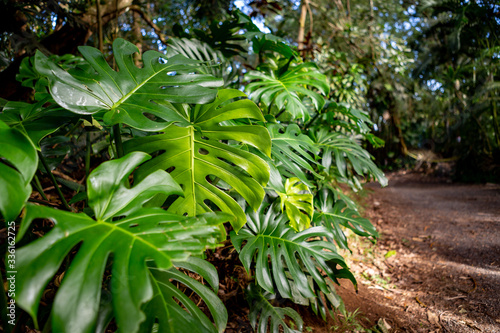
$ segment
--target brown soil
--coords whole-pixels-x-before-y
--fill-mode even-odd
[[[371,327],[381,320],[385,320],[390,332],[500,332],[500,185],[491,184],[479,185],[450,184],[443,180],[402,172],[389,175],[389,186],[382,189],[374,184],[367,186],[373,191],[366,200],[368,209],[365,213],[379,229],[381,236],[375,247],[355,239],[356,248],[348,259],[359,283],[359,290],[357,294],[349,283],[343,283],[337,290],[343,298],[349,311],[360,310],[364,316],[356,317],[366,327]],[[305,326],[309,325],[316,332],[332,332],[330,323],[321,323],[307,316]],[[396,251],[395,255],[385,258],[388,251]]]

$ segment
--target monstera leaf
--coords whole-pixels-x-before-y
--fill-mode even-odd
[[[163,100],[174,103],[206,103],[212,101],[217,94],[217,90],[212,88],[221,86],[224,82],[210,75],[202,74],[179,74],[197,72],[199,61],[190,60],[181,55],[176,55],[169,58],[158,52],[150,50],[144,53],[142,58],[143,68],[135,67],[133,56],[138,50],[135,45],[122,39],[116,39],[113,43],[113,51],[118,71],[114,71],[108,64],[102,54],[95,48],[84,46],[79,47],[79,50],[90,65],[86,70],[75,70],[70,74],[59,67],[40,52],[35,55],[36,70],[41,74],[49,78],[51,94],[57,103],[68,110],[81,114],[94,114],[100,111],[104,113],[103,119],[109,125],[123,123],[142,130],[155,131],[167,127],[166,121],[178,120],[177,114],[163,104]],[[155,116],[159,121],[151,120]]]
[[[225,58],[220,51],[216,51],[206,43],[195,39],[179,38],[169,38],[170,48],[170,54],[178,53],[190,59],[197,60],[204,62],[199,67],[203,73],[212,75],[215,77],[224,79],[224,86],[226,87],[233,81],[237,74],[236,65]]]
[[[17,217],[31,193],[31,187],[30,183],[37,169],[38,159],[35,147],[29,139],[22,133],[15,129],[12,129],[0,120],[0,194],[0,212],[6,221],[12,221]],[[10,164],[3,163],[3,159]]]
[[[318,178],[322,178],[314,169],[312,165],[319,165],[311,155],[319,154],[320,150],[308,136],[302,133],[299,127],[295,123],[286,127],[279,124],[267,123],[266,125],[270,133],[272,142],[272,158],[274,159],[279,170],[283,175],[291,177],[297,177],[308,186],[313,187],[313,185],[307,177],[304,170],[309,172]]]
[[[3,109],[0,115],[0,120],[3,121],[11,127],[19,130],[28,136],[39,151],[40,149],[40,142],[43,138],[57,130],[61,126],[75,118],[74,114],[64,109],[57,105],[44,106],[49,100],[51,96],[35,104],[30,104],[22,102],[8,102]]]
[[[384,174],[374,163],[370,154],[364,149],[351,137],[338,133],[330,132],[326,129],[320,129],[315,135],[315,146],[322,149],[322,164],[328,171],[332,164],[332,157],[334,158],[336,166],[341,176],[345,178],[351,178],[350,171],[350,167],[359,175],[363,175],[367,174],[372,176],[383,186],[387,186],[387,180]]]
[[[285,210],[290,222],[291,227],[297,231],[301,231],[309,228],[312,216],[314,211],[313,204],[313,196],[308,187],[297,178],[293,177],[286,180],[285,184],[282,191],[277,193],[279,194],[281,205],[281,211]]]
[[[241,118],[264,119],[258,107],[248,99],[241,99],[245,94],[237,90],[221,90],[215,102],[204,105],[197,105],[191,108],[187,106],[178,106],[183,118],[182,122],[167,128],[163,134],[156,135],[129,140],[124,145],[125,151],[140,150],[151,154],[159,152],[158,156],[141,166],[136,173],[142,178],[158,169],[169,170],[171,175],[183,188],[185,196],[179,198],[170,206],[169,211],[190,215],[194,215],[212,210],[211,204],[223,211],[234,215],[238,218],[233,224],[234,230],[239,230],[246,221],[245,213],[240,206],[225,190],[228,186],[243,197],[252,207],[258,208],[264,196],[264,190],[262,186],[266,184],[269,178],[269,166],[265,161],[256,155],[226,141],[241,143],[255,147],[269,155],[271,147],[270,137],[265,127],[254,125],[238,125],[226,126],[222,123]]]
[[[273,306],[271,302],[275,297],[275,295],[264,290],[257,285],[252,283],[248,287],[246,295],[250,308],[249,319],[252,326],[257,333],[264,333],[268,332],[268,326],[271,333],[285,332],[288,333],[297,333],[302,332],[303,322],[299,314],[294,310],[290,308],[285,308]],[[286,316],[290,318],[297,329],[292,329],[285,320]]]
[[[345,310],[344,304],[341,298],[337,293],[334,285],[331,280],[327,279],[326,282],[329,292],[327,293],[322,292],[312,278],[313,277],[308,277],[308,283],[314,291],[317,296],[306,298],[301,295],[296,289],[292,288],[292,300],[294,303],[306,306],[310,306],[314,313],[321,316],[323,320],[327,321],[327,312],[334,318],[334,310],[344,314]],[[294,287],[293,283],[291,286]]]
[[[154,296],[153,278],[146,262],[153,261],[157,269],[167,270],[173,266],[173,260],[185,260],[192,254],[200,254],[207,248],[215,246],[220,224],[228,220],[228,215],[211,214],[198,217],[185,217],[166,212],[160,208],[143,206],[157,193],[182,195],[181,189],[165,171],[159,170],[130,187],[128,178],[137,165],[150,158],[146,153],[135,152],[120,159],[103,163],[91,173],[87,181],[88,201],[95,215],[95,220],[82,213],[72,213],[41,206],[28,205],[17,237],[21,239],[35,219],[50,219],[54,224],[53,229],[41,238],[19,249],[16,254],[17,285],[16,303],[32,316],[36,324],[38,305],[47,284],[73,249],[79,244],[57,292],[52,309],[52,331],[57,332],[94,332],[96,328],[103,278],[108,260],[112,262],[110,284],[103,286],[111,291],[114,313],[117,324],[123,332],[136,332],[147,316],[140,308]]]
[[[286,298],[292,298],[292,289],[295,288],[304,297],[315,297],[316,295],[308,282],[308,276],[311,276],[322,292],[329,293],[326,281],[327,277],[337,282],[337,278],[348,278],[355,283],[353,275],[349,272],[343,259],[337,252],[334,244],[321,240],[330,232],[324,227],[313,227],[297,233],[294,229],[286,224],[286,217],[282,214],[278,215],[270,206],[266,213],[264,204],[259,211],[248,214],[248,221],[245,227],[240,230],[239,234],[231,233],[231,241],[240,255],[240,259],[247,271],[249,272],[255,260],[255,276],[257,284],[273,294],[275,284],[280,295]],[[243,241],[247,243],[242,248]],[[337,264],[342,267],[337,270]]]
[[[287,70],[280,74],[278,69],[278,74],[273,71],[267,74],[257,71],[252,71],[245,75],[245,79],[252,82],[246,86],[251,98],[257,102],[261,101],[270,107],[274,102],[280,111],[284,109],[292,115],[294,119],[301,118],[306,122],[310,117],[309,110],[302,101],[302,96],[306,96],[310,98],[316,110],[321,110],[325,102],[324,97],[320,94],[327,95],[329,91],[329,86],[326,81],[326,76],[320,73],[314,64],[310,63],[305,63],[295,66],[290,66]],[[309,87],[315,88],[321,92],[319,93],[308,88]]]
[[[156,332],[162,333],[189,332],[196,333],[215,332],[223,332],[226,326],[228,317],[226,308],[216,294],[218,287],[218,275],[214,266],[204,260],[191,256],[187,262],[174,263],[174,265],[204,278],[211,286],[213,290],[186,274],[174,268],[167,270],[150,267],[150,275],[153,282],[154,297],[146,304],[145,311],[148,315],[147,319],[141,326],[140,332],[152,332],[157,320],[158,324]],[[187,287],[189,291],[194,291],[206,304],[215,322],[215,327],[212,322],[187,295],[175,286],[172,282],[177,282]],[[179,306],[179,301],[186,310]]]
[[[334,201],[333,196],[327,189],[323,189],[319,193],[315,202],[315,206],[319,211],[314,216],[314,221],[316,225],[323,225],[330,230],[330,234],[340,248],[348,249],[347,238],[344,233],[343,228],[351,229],[353,232],[361,236],[370,237],[378,237],[378,234],[375,228],[368,219],[360,217],[358,212],[348,208],[344,202],[340,200]]]

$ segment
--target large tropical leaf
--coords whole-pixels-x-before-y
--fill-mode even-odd
[[[31,193],[31,187],[30,183],[37,169],[38,161],[36,150],[32,142],[21,132],[8,126],[0,120],[0,212],[6,221],[12,221],[17,217]],[[8,164],[4,163],[5,160]]]
[[[40,149],[40,141],[46,136],[56,131],[59,127],[75,118],[76,115],[64,109],[57,105],[44,106],[49,100],[50,96],[35,104],[30,104],[22,102],[8,102],[4,107],[0,116],[0,120],[3,121],[11,127],[17,129],[27,135],[39,151]]]
[[[372,176],[383,186],[387,186],[387,180],[384,174],[375,164],[372,160],[372,156],[352,137],[334,132],[330,132],[323,127],[314,134],[315,146],[322,149],[322,164],[328,171],[332,165],[333,158],[338,171],[343,178],[353,178],[353,171],[360,176],[367,175]]]
[[[281,210],[285,210],[290,221],[290,225],[297,231],[301,231],[309,228],[312,216],[314,211],[313,204],[313,196],[308,187],[297,178],[293,177],[286,180],[283,190],[278,192],[280,198]]]
[[[166,212],[160,208],[142,206],[158,193],[183,195],[181,189],[165,171],[158,170],[131,187],[128,178],[137,165],[150,158],[146,153],[135,152],[120,159],[103,163],[91,173],[87,181],[88,201],[95,214],[95,220],[82,213],[65,212],[42,206],[28,205],[17,237],[21,239],[35,219],[50,219],[54,224],[53,229],[43,237],[19,249],[16,254],[17,285],[16,303],[31,315],[36,324],[38,306],[45,287],[71,251],[78,246],[55,298],[52,310],[52,328],[54,332],[94,332],[96,328],[103,277],[108,260],[112,262],[110,285],[103,286],[111,291],[114,313],[118,325],[123,332],[136,332],[146,316],[141,309],[142,305],[153,297],[154,289],[147,261],[154,261],[157,268],[165,270],[173,267],[172,260],[185,260],[192,254],[201,254],[206,248],[216,246],[220,223],[227,221],[228,216],[209,215],[197,217],[185,217]]]
[[[151,332],[157,321],[158,325],[156,332],[162,333],[189,332],[195,333],[216,332],[223,332],[226,326],[228,317],[226,308],[217,296],[218,284],[218,276],[215,267],[204,260],[191,256],[187,262],[174,263],[174,265],[204,278],[212,286],[212,290],[187,274],[175,268],[167,270],[150,267],[150,275],[153,282],[154,295],[152,300],[148,302],[145,308],[148,318],[141,326],[140,332]],[[203,300],[214,319],[215,325],[186,294],[173,284],[177,282],[188,288],[189,293],[194,292]],[[177,302],[182,303],[181,308]]]
[[[224,81],[224,86],[227,87],[237,75],[236,64],[227,60],[220,51],[216,51],[209,46],[208,44],[196,39],[178,38],[169,38],[170,48],[170,53],[173,54],[178,53],[190,59],[197,60],[204,62],[199,67],[204,74],[210,74],[218,78],[222,78]]]
[[[299,314],[294,309],[274,306],[270,303],[275,297],[275,295],[263,289],[259,286],[252,283],[247,287],[246,297],[249,303],[250,307],[249,319],[252,326],[257,333],[267,333],[269,327],[269,332],[274,333],[284,332],[287,333],[297,333],[302,332],[303,325],[303,321]],[[285,321],[286,317],[290,318],[296,328],[296,329],[290,327],[290,325]]]
[[[345,310],[345,307],[341,297],[337,294],[334,283],[327,278],[326,283],[329,293],[323,293],[310,275],[308,278],[308,283],[317,296],[305,298],[297,290],[294,284],[291,284],[292,290],[292,301],[297,304],[305,306],[310,306],[314,313],[321,316],[323,320],[327,321],[327,312],[333,317],[335,311],[340,311],[342,314]]]
[[[68,110],[81,114],[94,114],[100,111],[104,113],[103,119],[109,125],[123,123],[139,129],[153,131],[164,129],[167,125],[165,121],[177,120],[170,109],[160,102],[165,101],[176,103],[206,103],[212,101],[217,94],[217,90],[212,88],[221,86],[224,82],[210,75],[202,74],[191,74],[197,71],[198,61],[188,59],[181,55],[169,57],[152,50],[145,52],[142,57],[143,67],[139,68],[135,66],[133,56],[138,50],[135,45],[122,39],[116,39],[113,43],[113,52],[118,71],[114,71],[108,64],[102,54],[95,48],[84,46],[79,47],[79,50],[90,65],[86,70],[75,70],[70,74],[59,67],[40,52],[35,55],[36,70],[41,74],[49,78],[51,94],[57,103]],[[160,121],[151,120],[152,116],[157,117]]]
[[[191,108],[187,106],[177,107],[183,121],[166,129],[163,134],[139,138],[127,141],[124,146],[125,151],[140,150],[151,154],[161,152],[158,156],[141,166],[138,171],[139,177],[143,177],[158,169],[169,170],[172,176],[183,188],[185,196],[178,198],[168,210],[182,214],[194,215],[212,210],[213,204],[221,210],[235,215],[237,219],[233,224],[234,230],[239,230],[246,221],[244,211],[225,189],[229,187],[243,197],[254,209],[258,208],[264,196],[264,186],[269,178],[269,166],[265,161],[256,155],[228,142],[236,142],[252,146],[270,155],[271,143],[267,128],[255,125],[239,125],[225,126],[223,122],[244,118],[263,120],[260,110],[253,102],[247,99],[241,99],[245,94],[237,90],[221,90],[216,100],[212,104],[198,105]]]
[[[349,278],[355,283],[353,275],[349,272],[343,259],[337,252],[334,244],[324,241],[323,237],[328,235],[329,231],[324,227],[313,227],[297,233],[294,229],[286,224],[286,217],[282,214],[277,214],[270,206],[266,213],[263,205],[258,212],[248,213],[248,221],[245,227],[240,230],[239,234],[231,233],[231,241],[240,255],[240,259],[247,271],[251,269],[253,262],[255,262],[255,276],[257,284],[273,294],[275,284],[278,292],[285,298],[292,298],[292,283],[302,297],[312,297],[317,296],[308,282],[308,276],[311,276],[322,292],[329,293],[326,281],[327,277],[336,282],[338,278]],[[342,266],[339,270],[336,265]]]
[[[302,101],[302,95],[310,98],[316,110],[320,110],[323,106],[325,102],[324,97],[320,94],[327,95],[329,91],[329,87],[326,81],[326,76],[320,73],[314,64],[310,63],[303,63],[296,66],[291,66],[283,73],[276,73],[272,71],[268,74],[257,71],[252,71],[245,75],[245,79],[252,82],[246,86],[251,98],[257,102],[261,101],[269,107],[275,103],[279,110],[285,109],[292,115],[294,119],[301,118],[306,121],[310,118],[309,110]],[[307,87],[312,87],[320,91],[319,93]]]
[[[348,249],[347,238],[344,233],[343,228],[351,229],[353,232],[361,236],[370,237],[378,237],[378,234],[375,228],[368,219],[360,217],[359,213],[347,207],[343,201],[339,200],[335,202],[333,196],[327,189],[323,189],[319,193],[315,202],[315,206],[319,211],[314,216],[314,223],[317,225],[323,225],[329,229],[331,233],[327,236],[332,236],[339,247],[344,249]]]
[[[272,144],[272,156],[279,171],[285,176],[298,178],[308,186],[313,187],[305,172],[309,172],[318,178],[322,177],[314,171],[313,165],[320,165],[316,161],[313,156],[318,154],[320,150],[308,136],[302,133],[299,127],[295,124],[290,125],[285,127],[279,124],[267,123],[266,125],[271,136]]]

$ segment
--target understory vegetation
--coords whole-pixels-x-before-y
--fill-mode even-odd
[[[322,320],[336,312],[349,319],[358,315],[346,311],[335,289],[342,278],[358,284],[339,250],[349,250],[348,234],[355,234],[375,242],[379,234],[349,194],[361,191],[365,182],[373,180],[385,187],[387,180],[371,154],[377,155],[387,168],[403,162],[417,153],[411,151],[440,131],[447,131],[452,143],[441,146],[442,159],[465,146],[457,146],[452,118],[470,103],[490,98],[471,114],[482,131],[476,138],[484,150],[461,154],[459,161],[469,163],[479,156],[490,156],[486,167],[495,176],[495,157],[499,148],[495,74],[487,71],[485,61],[498,62],[486,54],[455,67],[455,58],[435,60],[433,71],[449,70],[441,89],[448,89],[448,78],[455,94],[443,103],[449,111],[446,119],[421,111],[420,116],[433,123],[419,140],[409,128],[418,125],[402,114],[410,94],[404,87],[413,60],[406,39],[391,36],[369,5],[370,20],[356,26],[353,22],[367,13],[359,2],[346,12],[336,11],[338,28],[312,24],[328,13],[306,0],[287,13],[287,4],[255,2],[254,11],[246,14],[232,4],[223,12],[214,7],[195,6],[189,1],[166,37],[165,18],[174,18],[172,4],[147,6],[141,2],[56,2],[39,7],[29,2],[8,2],[8,9],[23,15],[25,37],[34,21],[39,27],[28,32],[40,40],[37,50],[22,49],[3,34],[5,74],[15,65],[16,81],[26,89],[10,93],[6,86],[0,117],[0,213],[9,237],[2,247],[4,280],[15,275],[15,293],[0,296],[2,309],[15,302],[17,311],[13,317],[2,311],[3,331],[86,332],[223,332],[228,324],[228,310],[219,296],[221,266],[217,266],[217,248],[230,249],[244,269],[245,278],[234,283],[237,292],[245,291],[249,324],[257,332],[300,332],[305,329],[300,315],[282,300],[309,308]],[[294,11],[309,15],[309,32],[301,18],[298,44],[287,33],[287,20],[268,20]],[[65,47],[50,51],[47,39],[72,25],[77,48]],[[460,86],[469,88],[467,66],[485,86],[473,94],[461,91]],[[437,92],[426,83],[413,93],[429,100]],[[474,131],[463,123],[459,137],[464,140]],[[254,17],[268,24],[273,32],[261,32]],[[326,40],[320,29],[346,34]],[[381,7],[375,10],[400,14],[407,9]],[[415,69],[431,76],[430,62]],[[87,27],[86,39],[80,36],[80,24]],[[196,16],[204,12],[210,21]],[[11,243],[11,229],[17,236]],[[53,28],[41,29],[42,22]],[[419,48],[432,46],[421,42]]]

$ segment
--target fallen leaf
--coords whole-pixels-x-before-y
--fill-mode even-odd
[[[439,322],[439,318],[436,314],[429,310],[427,312],[427,316],[430,323],[434,325],[440,325]]]

